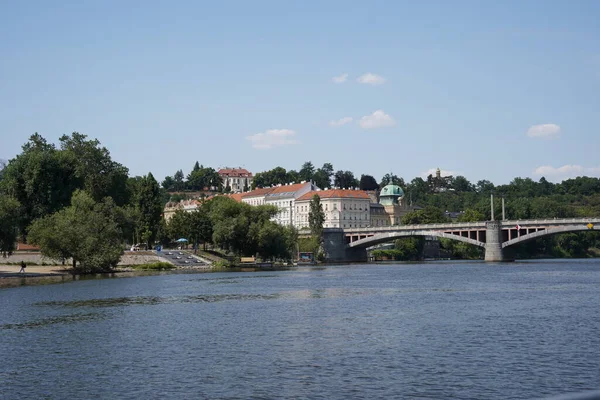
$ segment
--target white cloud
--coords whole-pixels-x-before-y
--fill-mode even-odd
[[[431,168],[426,171],[421,173],[421,177],[425,178],[430,175],[434,176],[435,178],[436,174],[437,168]],[[459,175],[456,172],[447,170],[440,169],[440,173],[442,177],[451,176],[455,176]]]
[[[377,110],[370,115],[364,116],[360,119],[359,124],[363,129],[370,129],[386,127],[394,126],[396,122],[391,116],[387,114],[382,110]]]
[[[246,139],[252,142],[252,147],[258,149],[272,149],[270,148],[299,144],[300,142],[294,138],[296,134],[295,130],[285,129],[271,129],[264,132],[251,135],[246,137]]]
[[[527,132],[527,136],[534,138],[546,138],[544,139],[558,138],[560,135],[561,129],[559,125],[553,124],[540,124],[538,125],[534,125],[529,128]]]
[[[349,123],[353,121],[353,118],[351,117],[345,117],[338,120],[331,120],[328,124],[332,127],[338,127]]]
[[[557,168],[547,165],[545,166],[541,166],[535,169],[533,173],[536,176],[543,176],[552,181],[559,182],[565,179],[573,178],[579,176],[591,176],[600,177],[600,167],[586,167],[579,165],[565,165]]]
[[[380,85],[382,84],[387,80],[381,76],[374,74],[373,74],[369,72],[361,76],[357,79],[358,82],[363,84]]]
[[[349,75],[346,73],[343,74],[339,76],[334,76],[332,79],[333,82],[336,83],[342,83],[346,82],[347,79]]]

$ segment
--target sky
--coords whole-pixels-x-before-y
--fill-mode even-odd
[[[578,175],[600,176],[600,1],[312,1],[136,1],[57,1],[0,2],[0,159],[12,159],[34,131],[57,144],[59,136],[76,131],[97,139],[110,150],[113,159],[128,167],[132,176],[151,172],[159,181],[181,168],[187,175],[195,162],[212,167],[243,167],[254,173],[278,167],[298,170],[306,160],[318,167],[329,161],[338,169],[380,177],[391,172],[408,180],[441,169],[444,174],[463,175],[473,182],[483,178],[502,185],[517,177],[545,178],[555,182]]]

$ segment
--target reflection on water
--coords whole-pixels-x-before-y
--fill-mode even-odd
[[[95,320],[107,317],[106,315],[101,313],[86,313],[84,314],[74,314],[51,317],[41,319],[29,322],[0,325],[0,329],[17,329],[38,328],[42,328],[58,324],[70,324]]]

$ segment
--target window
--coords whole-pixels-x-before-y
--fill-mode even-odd
[[[337,210],[337,204],[333,204],[333,210]]]

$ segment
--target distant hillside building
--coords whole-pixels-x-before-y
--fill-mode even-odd
[[[253,177],[252,173],[247,170],[243,168],[223,168],[218,171],[218,175],[222,178],[224,188],[225,187],[229,187],[233,193],[243,192],[244,190],[248,191],[252,184]]]

